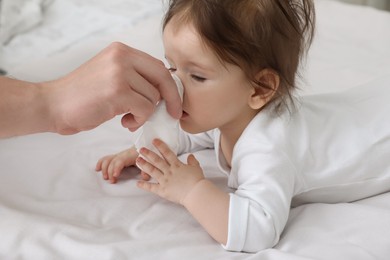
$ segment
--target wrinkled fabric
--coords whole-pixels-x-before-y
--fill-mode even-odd
[[[13,38],[16,35],[31,29],[39,24],[43,18],[44,9],[53,1],[51,0],[0,0],[0,45],[5,44]]]

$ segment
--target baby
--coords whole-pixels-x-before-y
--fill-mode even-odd
[[[352,201],[390,190],[390,170],[389,101],[390,93],[386,86],[378,84],[369,89],[363,87],[341,93],[294,98],[298,66],[312,40],[315,16],[313,2],[309,0],[170,0],[163,24],[163,39],[166,59],[170,65],[170,71],[182,81],[184,88],[183,115],[180,121],[180,137],[179,154],[214,147],[219,168],[228,176],[228,185],[236,191],[227,194],[205,178],[199,163],[191,153],[183,164],[174,152],[162,140],[156,139],[152,141],[158,153],[142,147],[138,152],[134,148],[100,159],[95,169],[102,172],[104,178],[114,183],[124,167],[135,165],[140,167],[143,180],[138,181],[138,187],[185,207],[207,232],[227,250],[253,252],[272,247],[277,243],[288,219],[290,207],[309,202],[331,202]]]

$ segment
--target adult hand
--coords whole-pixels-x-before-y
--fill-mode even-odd
[[[162,98],[166,100],[168,112],[175,118],[179,118],[182,112],[180,98],[173,80],[169,72],[161,61],[143,52],[117,42],[110,45],[93,58],[74,71],[60,79],[42,84],[53,90],[48,99],[50,110],[55,122],[55,132],[63,134],[71,134],[91,129],[112,118],[117,115],[122,115],[122,125],[132,131],[138,129],[154,111],[156,103]]]

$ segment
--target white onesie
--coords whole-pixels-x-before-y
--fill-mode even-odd
[[[303,97],[296,112],[274,115],[270,109],[262,110],[248,125],[235,145],[230,169],[220,151],[220,131],[216,129],[200,134],[192,135],[181,132],[180,148],[179,153],[206,148],[214,148],[220,169],[228,175],[228,185],[236,191],[230,194],[228,236],[227,244],[223,248],[233,251],[255,252],[272,247],[277,243],[287,221],[290,207],[310,202],[336,203],[353,201],[385,192],[390,190],[390,94],[389,78],[338,93],[314,95]]]

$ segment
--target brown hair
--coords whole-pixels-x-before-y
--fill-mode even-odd
[[[272,69],[280,76],[280,84],[274,95],[272,101],[278,101],[276,108],[281,108],[288,100],[292,100],[292,90],[296,88],[296,78],[300,61],[308,49],[313,39],[315,14],[313,0],[169,0],[169,7],[165,15],[163,23],[163,29],[175,15],[180,22],[191,22],[206,44],[213,49],[222,61],[240,66],[256,86],[266,91],[272,88],[255,79],[256,73],[265,68]]]

